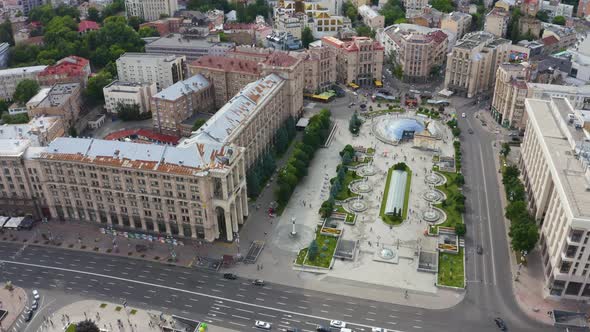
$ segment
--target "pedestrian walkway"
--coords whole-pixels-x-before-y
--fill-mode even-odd
[[[61,308],[50,315],[43,317],[43,323],[38,331],[41,332],[58,332],[69,331],[68,327],[77,323],[88,319],[93,321],[97,326],[105,331],[112,332],[138,332],[161,331],[172,331],[172,328],[180,328],[186,326],[181,321],[174,318],[166,313],[150,310],[143,310],[112,303],[90,300],[86,300],[73,303]],[[211,332],[233,332],[231,330],[206,324],[206,331]],[[198,322],[186,324],[188,331],[193,331],[197,326]]]
[[[27,302],[27,295],[24,289],[15,287],[11,290],[5,286],[3,282],[0,289],[0,331],[20,331],[22,326],[24,326],[24,322],[21,314],[24,309]],[[2,319],[5,310],[6,313],[3,319]],[[0,269],[3,269],[2,265],[0,265]]]

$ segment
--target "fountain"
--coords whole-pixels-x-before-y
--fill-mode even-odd
[[[349,187],[352,192],[355,193],[367,193],[372,191],[372,186],[367,183],[366,178],[363,180],[356,181],[352,183],[351,183]]]
[[[428,202],[436,204],[442,202],[445,198],[446,200],[446,195],[441,191],[436,189],[430,188],[431,189],[427,191],[422,194],[422,198],[426,200]]]
[[[438,173],[434,172],[432,172],[427,175],[426,174],[425,180],[427,183],[435,186],[439,186],[445,183],[446,182],[446,178],[442,175]]]
[[[368,209],[368,207],[367,203],[363,200],[361,200],[361,195],[357,196],[357,199],[349,201],[348,204],[348,208],[353,211],[359,213],[357,212],[362,212]]]

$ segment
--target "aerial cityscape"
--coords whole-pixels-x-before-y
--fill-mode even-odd
[[[240,332],[244,331],[331,332],[590,331],[590,243],[590,26],[590,0],[0,0],[0,332]]]

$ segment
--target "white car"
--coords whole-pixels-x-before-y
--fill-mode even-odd
[[[466,117],[466,113],[462,113],[461,115],[463,119],[464,118]]]
[[[345,328],[347,324],[345,322],[337,320],[332,320],[330,321],[330,325],[331,327],[340,328]]]
[[[255,327],[262,329],[269,330],[271,329],[271,324],[267,322],[257,320],[256,322],[255,320]]]
[[[40,298],[39,292],[36,290],[34,290],[32,291],[33,297],[35,300],[39,300]]]
[[[387,332],[387,330],[383,328],[377,328],[375,327],[374,329],[373,327],[371,331],[374,332]]]

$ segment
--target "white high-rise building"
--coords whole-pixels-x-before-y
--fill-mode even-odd
[[[140,83],[130,82],[114,81],[103,88],[103,90],[105,101],[105,109],[111,113],[116,113],[118,104],[121,103],[127,105],[138,105],[140,113],[146,112],[150,110],[150,98],[157,93],[156,83]]]
[[[588,277],[590,270],[590,246],[590,145],[588,141],[590,125],[590,111],[575,110],[566,98],[553,98],[549,100],[525,99],[527,122],[525,134],[521,149],[520,166],[528,199],[528,208],[540,227],[540,244],[544,275],[544,283],[543,292],[545,297],[557,299],[590,300],[590,281]]]
[[[186,58],[183,56],[168,55],[149,53],[125,53],[116,61],[117,71],[119,80],[129,82],[136,82],[149,83],[156,82],[158,91],[168,87],[175,83],[184,79],[184,71]]]
[[[172,17],[174,13],[178,8],[177,0],[125,0],[125,5],[126,17],[136,16],[141,18],[146,21],[151,21],[158,20],[162,14]]]
[[[31,67],[24,67],[0,70],[0,99],[12,99],[14,93],[17,86],[19,82],[26,79],[37,80],[37,75],[44,70],[48,66],[33,66]]]

